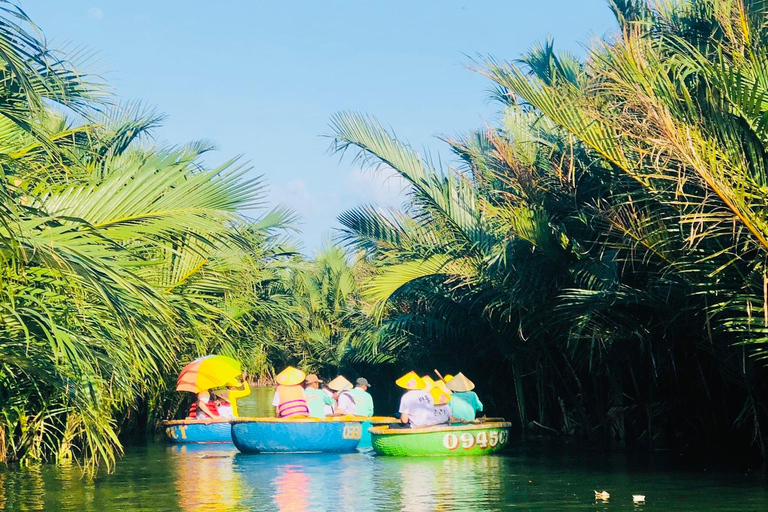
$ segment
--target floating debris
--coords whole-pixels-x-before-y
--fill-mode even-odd
[[[645,502],[646,495],[634,495],[632,496],[634,504],[635,503],[641,503]]]
[[[606,491],[594,491],[595,495],[595,499],[597,499],[605,501],[609,500],[610,496],[610,494]]]

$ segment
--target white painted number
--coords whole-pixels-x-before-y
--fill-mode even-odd
[[[469,432],[465,432],[458,436],[452,433],[445,434],[443,438],[443,443],[444,447],[451,451],[457,450],[460,445],[464,450],[469,450],[476,446],[483,450],[505,445],[508,439],[508,433],[504,430],[492,430],[488,431],[481,431],[476,434]]]
[[[443,441],[444,446],[449,450],[453,451],[457,449],[459,444],[459,439],[455,434],[449,433],[444,436]]]

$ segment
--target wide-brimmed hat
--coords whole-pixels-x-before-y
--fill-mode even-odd
[[[343,391],[348,390],[353,388],[352,383],[343,376],[339,375],[328,383],[327,386],[331,389],[335,391]]]
[[[414,371],[410,371],[410,372],[400,378],[396,380],[396,384],[400,387],[409,390],[420,390],[425,388],[426,384],[422,378],[417,375]]]
[[[435,405],[443,405],[448,403],[451,399],[451,391],[447,388],[445,383],[441,380],[435,382],[430,392],[433,398]]]
[[[472,391],[475,387],[474,383],[467,378],[463,373],[459,372],[456,376],[447,383],[447,387],[452,391],[457,392]]]
[[[306,374],[302,371],[294,367],[290,366],[286,368],[275,377],[276,382],[281,385],[296,385],[301,384],[304,380]]]
[[[425,390],[429,391],[430,390],[431,390],[434,385],[435,382],[429,375],[425,375],[421,377],[422,379],[425,383]]]
[[[369,387],[371,386],[367,379],[362,377],[360,377],[356,379],[356,385],[359,386],[365,386]]]
[[[318,378],[316,374],[311,374],[307,375],[304,381],[304,382],[308,384],[315,383],[320,383],[323,381]]]

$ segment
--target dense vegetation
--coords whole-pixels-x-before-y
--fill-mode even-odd
[[[184,405],[172,386],[183,363],[214,351],[238,357],[253,375],[269,375],[287,362],[326,375],[360,370],[380,384],[407,369],[463,371],[475,380],[492,413],[516,418],[521,430],[676,447],[706,441],[766,453],[768,324],[768,175],[768,4],[746,0],[612,1],[620,32],[590,49],[584,60],[555,51],[550,41],[536,46],[514,63],[485,59],[475,65],[492,82],[500,110],[496,126],[444,140],[456,155],[457,167],[444,168],[395,138],[373,118],[348,112],[332,119],[335,150],[353,151],[368,164],[392,168],[410,184],[406,204],[399,210],[364,205],[342,214],[340,245],[328,244],[310,261],[297,254],[292,236],[294,214],[281,207],[251,219],[241,213],[263,207],[265,185],[234,159],[214,168],[203,157],[210,144],[161,145],[150,136],[163,117],[138,105],[117,105],[100,78],[83,73],[73,57],[48,49],[22,11],[0,0],[0,258],[0,461],[85,461],[88,469],[114,464],[122,436],[146,429]]]
[[[372,118],[347,112],[332,119],[337,151],[354,150],[366,163],[394,168],[410,185],[409,201],[401,211],[362,206],[340,216],[346,242],[363,252],[377,272],[363,285],[373,312],[388,327],[409,336],[409,347],[423,355],[414,362],[429,370],[437,362],[482,378],[482,388],[492,395],[497,409],[517,415],[522,429],[639,442],[652,446],[686,446],[708,441],[766,454],[767,424],[768,258],[768,3],[739,0],[683,0],[675,2],[615,0],[611,3],[621,31],[590,49],[585,60],[554,51],[551,41],[535,46],[514,63],[489,59],[476,65],[495,85],[494,96],[501,106],[498,126],[446,140],[462,165],[444,170],[396,139]]]

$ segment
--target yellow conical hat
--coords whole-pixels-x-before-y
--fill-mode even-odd
[[[452,374],[446,374],[443,379],[445,383],[447,383],[451,381],[454,377]]]
[[[418,390],[426,388],[426,384],[422,378],[417,375],[413,370],[395,381],[399,387],[410,390]]]
[[[331,389],[335,391],[342,391],[349,390],[353,388],[353,384],[343,376],[339,375],[328,383],[327,386]]]
[[[435,381],[428,375],[426,375],[421,377],[424,382],[425,382],[426,386],[425,385],[425,390],[428,391],[432,389]]]
[[[303,382],[305,378],[305,373],[294,367],[290,366],[286,368],[275,377],[276,382],[281,385],[295,385],[299,384]]]
[[[443,405],[448,403],[451,399],[451,391],[447,388],[445,383],[441,380],[436,382],[435,382],[433,387],[430,391],[431,396],[432,395],[435,405]]]
[[[459,372],[451,381],[447,383],[447,387],[452,391],[457,392],[471,391],[475,387],[474,383],[467,378],[463,373]]]

